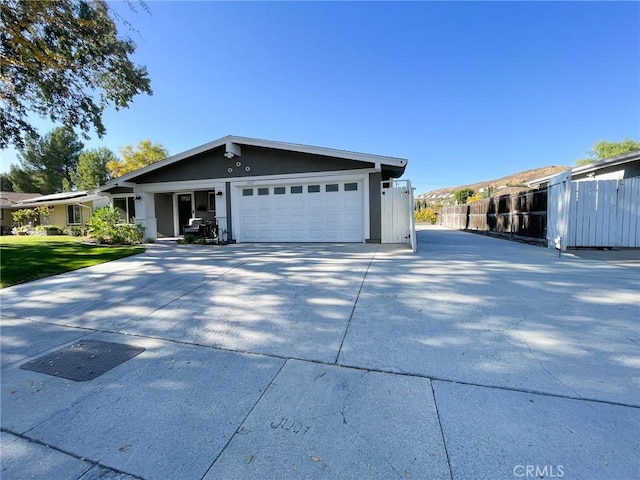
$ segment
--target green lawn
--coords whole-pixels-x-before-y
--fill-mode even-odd
[[[146,247],[140,246],[102,246],[83,244],[83,237],[59,236],[0,236],[0,288],[22,283],[110,261],[144,252]]]

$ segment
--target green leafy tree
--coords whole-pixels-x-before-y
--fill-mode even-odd
[[[72,179],[74,183],[79,190],[89,190],[104,184],[111,178],[107,164],[111,162],[117,161],[117,157],[112,151],[105,147],[100,147],[102,148],[85,151],[80,154],[76,170],[72,175]]]
[[[23,134],[33,135],[37,133],[29,117],[30,113],[48,117],[54,122],[86,132],[93,128],[102,137],[106,131],[101,119],[104,109],[113,106],[116,110],[128,107],[133,97],[141,93],[152,94],[147,68],[133,64],[130,57],[135,51],[135,44],[129,38],[120,38],[106,1],[102,0],[3,0],[0,4],[0,17],[2,21],[2,32],[0,36],[0,62],[2,66],[0,80],[0,148],[6,148],[10,143],[19,148],[25,147]]]
[[[591,151],[587,152],[589,158],[580,159],[576,161],[576,166],[582,166],[601,161],[620,155],[632,152],[640,149],[640,142],[629,139],[625,139],[620,142],[616,142],[600,141],[594,145]]]
[[[74,184],[72,176],[76,170],[79,156],[84,146],[72,129],[65,127],[60,127],[42,137],[36,135],[30,136],[26,139],[25,146],[18,154],[19,166],[11,165],[9,176],[16,191],[46,194],[56,193],[70,190]]]
[[[153,143],[149,140],[145,140],[138,143],[135,148],[129,145],[125,146],[120,150],[121,160],[112,161],[107,164],[112,178],[117,178],[123,175],[152,164],[165,158],[169,155],[168,151],[165,147],[158,143]]]
[[[454,197],[458,203],[458,204],[462,204],[466,203],[468,198],[474,195],[474,190],[470,188],[464,188],[454,192]]]
[[[5,174],[0,173],[0,191],[7,192],[14,192],[14,189],[13,184],[9,177]]]

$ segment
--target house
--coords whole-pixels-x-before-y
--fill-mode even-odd
[[[542,188],[547,187],[551,179],[569,173],[572,181],[603,180],[620,180],[628,178],[640,177],[640,151],[632,152],[582,166],[575,167],[559,174],[555,173],[526,182],[526,185],[531,188]]]
[[[185,226],[194,218],[217,223],[221,240],[243,242],[381,242],[384,228],[382,219],[386,189],[395,188],[390,180],[400,178],[407,165],[407,159],[345,151],[328,148],[233,136],[227,136],[173,156],[108,182],[98,189],[101,194],[109,196],[113,205],[118,205],[145,228],[145,238],[173,237],[183,234]],[[407,218],[411,217],[413,202],[411,188],[402,190],[412,198],[407,207]]]
[[[640,150],[591,164],[574,168],[561,173],[533,180],[526,185],[548,189],[547,226],[547,243],[549,247],[564,250],[568,248],[636,248],[640,247]]]
[[[41,196],[38,194],[13,205],[17,209],[25,209],[46,206],[50,208],[51,214],[45,218],[41,218],[38,223],[43,224],[56,225],[63,228],[76,226],[80,227],[85,225],[95,209],[109,205],[109,197],[90,191],[77,191],[73,192],[66,192]]]
[[[22,202],[41,196],[41,194],[37,193],[0,192],[0,234],[5,235],[10,234],[15,222],[13,220],[12,213],[22,208],[18,205]]]

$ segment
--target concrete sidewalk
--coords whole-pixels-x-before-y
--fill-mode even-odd
[[[600,261],[508,241],[431,227],[420,230],[418,255],[400,246],[360,245],[273,245],[183,246],[161,242],[150,246],[145,254],[2,290],[1,479],[237,479],[335,478],[514,479],[523,478],[640,479],[640,275],[632,260]],[[19,368],[31,359],[87,339],[145,347],[146,351],[90,381],[78,382]]]

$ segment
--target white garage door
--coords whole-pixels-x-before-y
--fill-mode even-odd
[[[362,182],[333,182],[263,186],[248,186],[240,188],[240,224],[239,241],[244,242],[363,242],[363,189]]]

